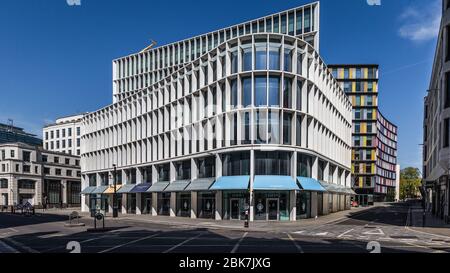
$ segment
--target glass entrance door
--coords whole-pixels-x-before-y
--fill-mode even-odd
[[[268,216],[268,220],[271,221],[278,221],[279,219],[279,199],[267,199]]]
[[[240,220],[240,200],[238,199],[230,199],[231,216],[231,220]]]

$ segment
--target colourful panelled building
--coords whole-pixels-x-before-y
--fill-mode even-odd
[[[353,105],[352,158],[352,186],[357,194],[355,201],[362,205],[371,205],[375,202],[394,201],[395,196],[397,155],[397,127],[382,115],[379,109],[378,98],[378,75],[379,67],[375,64],[364,64],[362,65],[328,65],[329,69],[334,77],[340,82],[341,87],[350,98]]]

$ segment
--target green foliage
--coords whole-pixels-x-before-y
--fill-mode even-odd
[[[401,169],[400,178],[400,199],[412,198],[416,198],[420,197],[420,191],[419,189],[421,185],[421,174],[418,168],[409,167],[402,170]]]

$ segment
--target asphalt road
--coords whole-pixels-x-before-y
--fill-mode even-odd
[[[430,234],[420,233],[407,229],[409,207],[405,205],[393,205],[393,206],[373,208],[357,215],[324,225],[310,227],[287,232],[248,232],[241,230],[196,228],[183,226],[172,226],[133,220],[106,221],[111,231],[99,233],[86,232],[92,224],[92,219],[82,219],[88,226],[72,228],[64,227],[67,217],[55,215],[46,215],[29,217],[0,213],[0,253],[17,252],[46,253],[67,253],[73,250],[67,243],[75,241],[79,245],[81,253],[368,253],[375,250],[384,253],[450,252],[450,238],[443,238]]]

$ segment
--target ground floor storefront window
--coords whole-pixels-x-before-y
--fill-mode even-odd
[[[230,220],[245,220],[246,212],[246,205],[248,202],[248,197],[249,195],[247,191],[234,191],[236,192],[228,191],[224,191],[223,194],[223,219]]]
[[[68,200],[67,201],[69,205],[80,205],[81,203],[81,194],[80,196],[81,188],[81,183],[77,182],[73,182],[69,181],[67,184],[67,196]]]
[[[191,203],[191,193],[178,192],[177,194],[176,192],[176,215],[179,217],[190,217]]]
[[[126,209],[128,214],[135,214],[136,212],[136,204],[137,206],[136,199],[136,194],[134,193],[128,193],[127,196],[126,201],[127,199],[127,205]]]
[[[171,193],[158,193],[157,206],[157,213],[158,215],[162,215],[169,216],[170,214],[170,201]]]
[[[289,212],[289,191],[284,191],[282,192],[255,192],[255,213],[254,220],[279,221],[290,221]]]
[[[297,193],[296,200],[296,213],[297,219],[302,219],[311,218],[311,192],[305,191],[301,191]]]
[[[150,193],[141,193],[141,214],[149,214],[151,213],[152,199],[152,194]]]
[[[51,205],[60,205],[62,204],[62,200],[61,191],[62,190],[61,183],[60,181],[46,180],[44,182],[44,199],[46,204]]]
[[[198,198],[197,205],[198,218],[214,219],[215,217],[215,193],[211,192],[198,192],[197,197]]]

